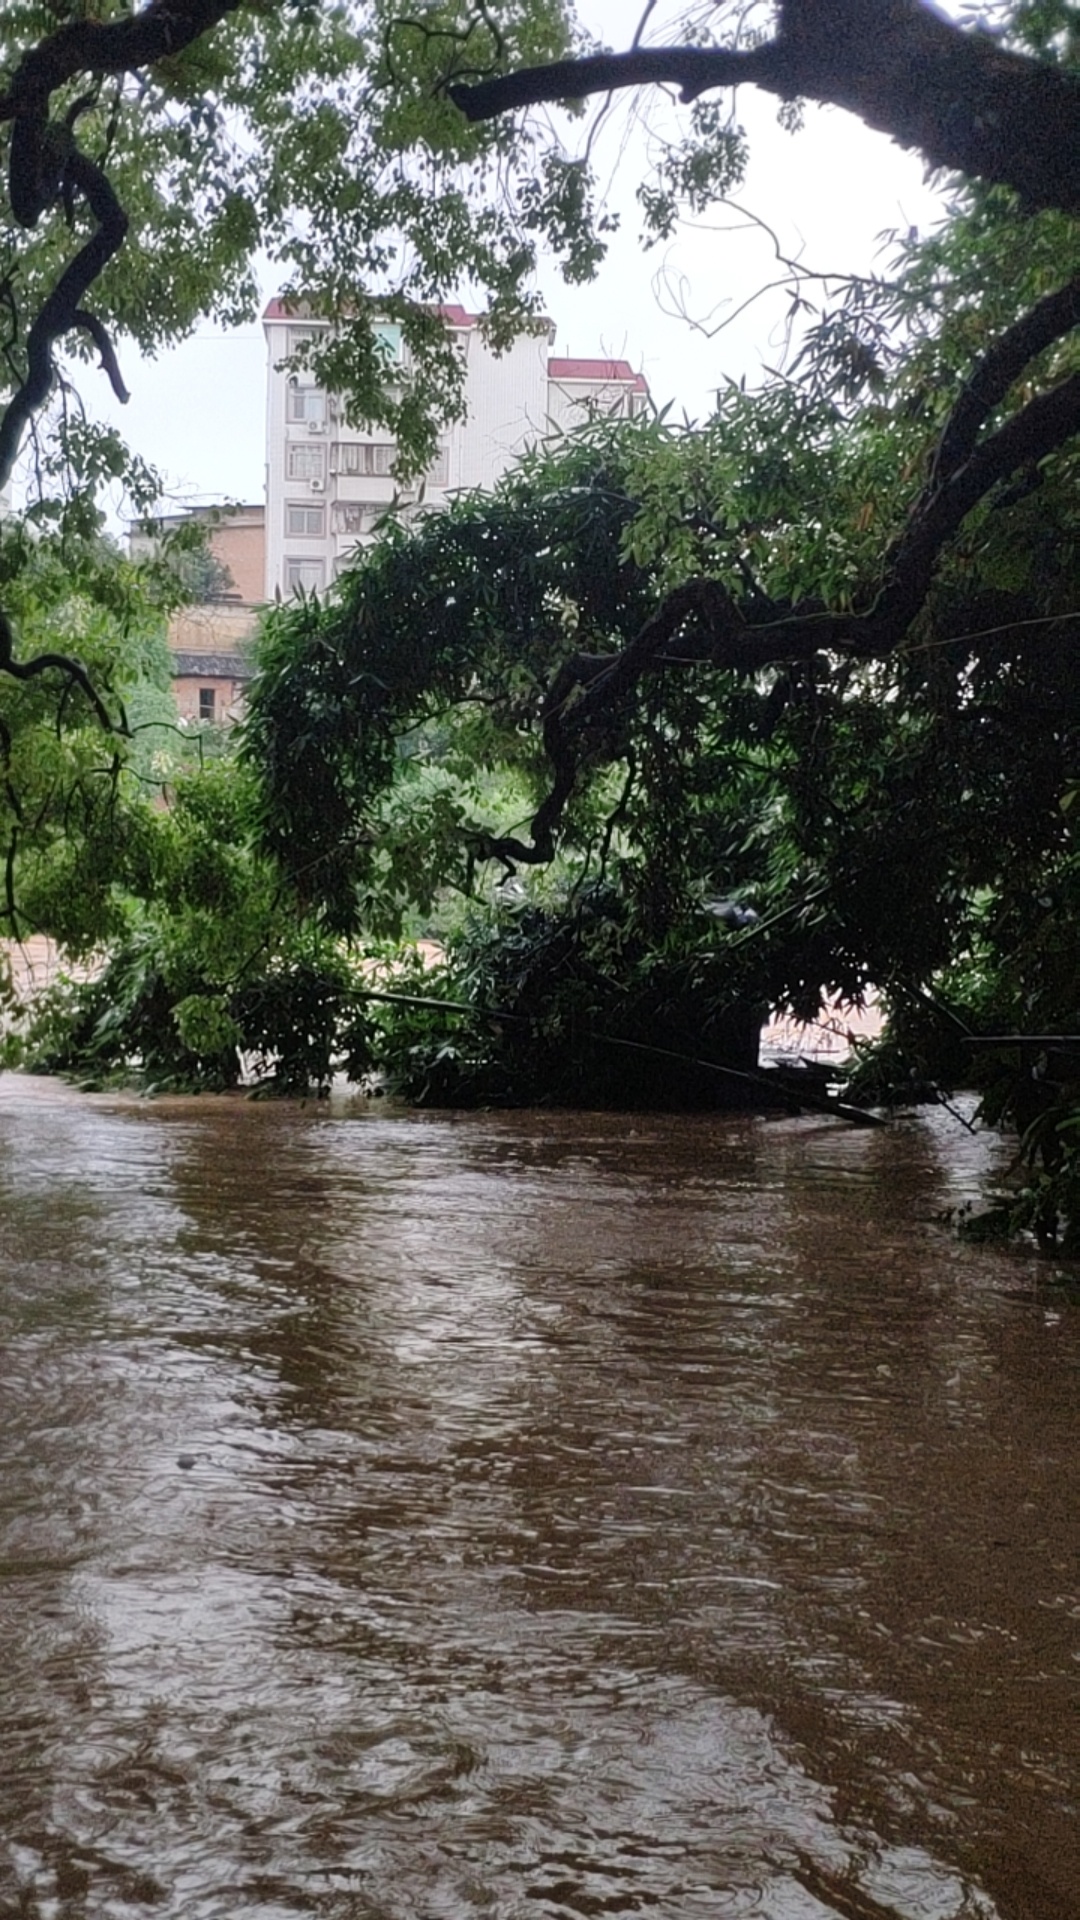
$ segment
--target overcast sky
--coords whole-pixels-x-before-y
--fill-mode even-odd
[[[786,300],[780,293],[758,299],[718,332],[716,328],[778,274],[771,239],[723,208],[710,223],[685,231],[673,244],[642,251],[633,194],[642,170],[642,140],[635,134],[617,166],[620,138],[615,129],[600,159],[623,224],[593,285],[567,288],[553,268],[541,279],[541,293],[557,329],[555,353],[624,357],[647,376],[654,400],[699,419],[708,409],[713,391],[729,377],[755,379],[783,353]],[[868,271],[885,263],[878,239],[884,230],[926,229],[940,217],[940,201],[924,182],[922,162],[838,110],[808,108],[805,129],[793,137],[777,126],[775,100],[746,89],[738,104],[750,141],[750,164],[739,202],[773,229],[783,250],[815,268],[836,273]],[[205,327],[183,346],[153,362],[142,361],[128,346],[120,355],[132,398],[123,410],[113,403],[103,376],[82,375],[80,385],[90,410],[116,421],[133,447],[162,471],[175,502],[262,499],[266,354],[260,324],[225,335]],[[447,287],[446,296],[468,298],[468,289]]]

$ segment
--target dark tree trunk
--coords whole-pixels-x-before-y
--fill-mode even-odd
[[[450,91],[457,105],[475,121],[511,108],[652,83],[675,84],[687,102],[712,89],[751,83],[786,99],[803,97],[843,107],[903,145],[921,151],[929,164],[1010,186],[1031,206],[1080,212],[1080,78],[1058,66],[1007,50],[986,33],[958,28],[920,0],[780,0],[778,33],[773,41],[751,49],[645,48],[530,69]]]

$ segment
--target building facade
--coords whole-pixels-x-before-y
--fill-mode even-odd
[[[184,722],[229,725],[241,714],[245,687],[252,674],[247,651],[264,597],[265,569],[265,507],[260,503],[197,509],[157,519],[151,532],[139,525],[129,530],[129,547],[134,558],[150,549],[160,535],[196,519],[205,523],[210,567],[201,597],[172,615],[167,636],[173,666],[173,690],[179,716]]]
[[[395,503],[405,512],[419,508],[422,488],[401,489],[393,476],[394,442],[384,430],[351,428],[334,397],[319,388],[312,374],[291,372],[282,363],[325,324],[275,299],[263,314],[268,353],[265,590],[267,600],[325,589]],[[627,418],[647,406],[647,386],[624,359],[552,359],[549,323],[518,337],[508,350],[496,356],[482,336],[479,317],[453,304],[440,311],[465,366],[465,416],[444,430],[435,464],[423,480],[422,509],[438,510],[456,491],[491,488],[530,445],[583,421],[591,412]],[[389,324],[381,329],[384,351],[408,373],[400,329]]]
[[[173,672],[172,685],[178,716],[182,721],[210,725],[231,725],[242,716],[245,690],[252,671],[249,660],[249,646],[257,617],[255,608],[210,602],[181,609],[170,621],[168,637]]]
[[[497,356],[483,339],[478,317],[453,304],[440,310],[464,363],[466,415],[445,430],[435,464],[420,486],[402,490],[393,475],[395,443],[384,431],[351,428],[335,398],[318,387],[310,375],[290,373],[281,363],[323,324],[273,299],[263,315],[268,354],[265,503],[200,508],[156,522],[161,533],[194,517],[204,520],[215,575],[197,601],[172,617],[169,634],[178,712],[187,723],[229,724],[240,715],[250,671],[249,644],[262,604],[326,588],[390,510],[438,510],[460,490],[491,489],[531,444],[574,427],[593,414],[629,418],[647,407],[647,383],[625,360],[552,358],[552,331],[546,321]],[[408,372],[399,328],[382,328],[384,350]],[[134,527],[128,537],[134,555],[156,537]]]

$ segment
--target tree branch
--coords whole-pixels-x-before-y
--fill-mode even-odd
[[[1080,274],[1044,298],[1008,329],[975,367],[951,412],[932,463],[932,472],[940,482],[949,477],[972,450],[978,433],[995,407],[999,405],[1030,360],[1080,324]]]
[[[886,656],[900,645],[928,596],[943,549],[976,506],[1013,472],[1038,463],[1080,433],[1080,372],[1033,398],[980,441],[976,437],[980,426],[1030,359],[1078,323],[1080,279],[1041,302],[989,350],[965,386],[946,425],[929,477],[883,561],[883,584],[872,605],[860,614],[832,613],[811,595],[804,596],[782,619],[762,617],[756,601],[741,608],[721,582],[694,579],[671,591],[621,652],[608,656],[576,654],[563,664],[544,703],[543,741],[554,775],[552,787],[531,824],[532,845],[516,839],[493,842],[489,852],[530,864],[551,861],[560,824],[580,771],[609,742],[622,710],[647,672],[694,663],[749,675],[771,666],[809,659],[823,649],[861,659]]]
[[[83,193],[99,226],[65,270],[35,318],[27,339],[27,373],[9,402],[0,423],[0,487],[6,483],[15,464],[25,429],[34,412],[47,400],[53,382],[53,346],[62,333],[89,325],[119,397],[127,398],[105,328],[89,316],[81,304],[87,292],[126,239],[128,220],[104,172],[75,148],[69,156],[67,171],[73,186]]]
[[[943,546],[958,531],[965,518],[997,484],[1019,468],[1035,464],[1080,432],[1080,374],[1075,374],[1048,391],[1037,396],[976,447],[967,460],[941,486],[931,486],[916,504],[905,528],[886,556],[886,585],[874,610],[860,620],[853,620],[840,640],[846,649],[860,655],[884,654],[900,643],[927,596]]]
[[[605,53],[522,70],[469,85],[457,84],[448,88],[449,96],[471,122],[477,122],[517,108],[651,84],[675,84],[684,103],[690,103],[705,91],[742,84],[757,84],[768,90],[779,90],[778,47],[775,43],[747,51],[686,47],[656,49],[639,47],[622,54]]]
[[[93,98],[92,93],[75,102],[64,123],[49,118],[51,93],[82,72],[97,75],[132,71],[178,53],[242,4],[244,0],[152,0],[149,6],[131,18],[105,23],[84,19],[68,22],[24,55],[0,104],[0,120],[13,119],[9,169],[9,202],[18,224],[31,229],[61,195],[84,194],[98,228],[67,267],[35,319],[27,339],[27,374],[6,408],[0,428],[0,488],[10,477],[28,421],[48,397],[53,381],[53,346],[62,334],[78,327],[92,335],[117,398],[128,400],[111,341],[102,322],[81,305],[85,295],[125,240],[129,221],[102,169],[77,149],[73,128],[78,114]]]
[[[52,669],[64,675],[68,683],[78,687],[92,708],[99,724],[105,732],[126,737],[130,732],[122,711],[120,722],[114,720],[82,664],[70,656],[50,651],[44,652],[25,662],[16,661],[13,652],[13,637],[7,616],[0,610],[0,672],[24,683]]]
[[[957,27],[920,0],[780,0],[778,34],[770,43],[746,51],[692,47],[641,49],[530,68],[473,86],[450,87],[450,97],[471,120],[485,119],[513,108],[645,84],[674,84],[686,102],[709,90],[751,83],[786,99],[804,97],[845,108],[905,146],[921,151],[930,165],[1009,185],[1031,206],[1080,211],[1080,78],[1062,68],[1010,51],[986,34]]]
[[[76,309],[72,316],[73,325],[89,333],[100,353],[102,370],[106,372],[117,400],[122,404],[127,404],[130,398],[122,377],[114,348],[106,329],[100,319],[85,309]]]
[[[10,926],[12,938],[19,940],[19,924],[21,917],[17,905],[15,890],[15,869],[19,838],[19,828],[17,824],[13,824],[10,830],[5,857],[4,879],[5,893],[5,914]]]
[[[25,54],[12,78],[7,94],[0,97],[0,120],[22,117],[40,120],[47,118],[50,94],[80,73],[117,74],[136,71],[180,52],[230,14],[241,9],[246,0],[151,0],[151,4],[132,16],[105,23],[87,19],[69,21]]]

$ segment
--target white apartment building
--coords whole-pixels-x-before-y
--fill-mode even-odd
[[[419,498],[419,488],[403,492],[393,478],[394,441],[383,430],[350,428],[334,398],[318,387],[309,373],[289,373],[281,363],[325,323],[273,299],[263,315],[268,351],[266,526],[266,599],[326,588],[396,498],[406,507]],[[439,508],[458,490],[492,487],[530,444],[582,421],[591,412],[630,417],[647,406],[647,385],[625,360],[551,358],[553,332],[546,321],[497,356],[481,337],[479,317],[454,304],[439,310],[464,360],[466,415],[445,431],[436,461],[423,484],[423,508]],[[400,328],[389,323],[380,329],[385,352],[407,372]]]

